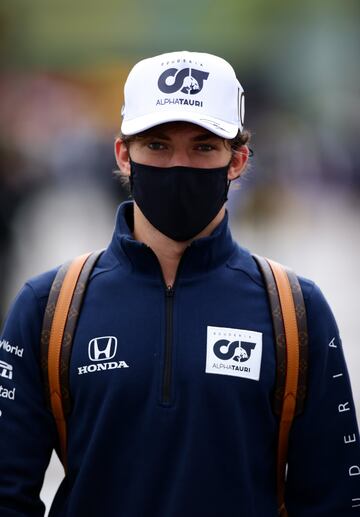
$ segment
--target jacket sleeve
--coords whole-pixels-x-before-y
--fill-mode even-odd
[[[46,408],[40,363],[40,337],[42,322],[42,311],[31,286],[26,284],[17,297],[9,314],[0,338],[0,505],[0,517],[22,517],[43,516],[45,507],[39,496],[45,474],[56,439],[56,431],[52,415]]]
[[[307,304],[309,343],[308,369],[309,373],[308,390],[304,413],[295,418],[289,441],[288,464],[288,474],[286,486],[286,505],[290,517],[351,517],[360,514],[360,455],[359,434],[349,378],[337,326],[331,311],[320,290],[315,285]]]

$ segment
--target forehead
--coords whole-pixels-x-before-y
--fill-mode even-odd
[[[196,139],[213,139],[224,140],[218,136],[204,128],[195,124],[190,123],[186,122],[171,122],[169,123],[165,123],[151,128],[137,135],[138,138],[156,137],[161,138],[170,139],[179,135],[183,138]]]

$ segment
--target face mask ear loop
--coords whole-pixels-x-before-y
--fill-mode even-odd
[[[228,195],[229,189],[231,182],[231,180],[229,179],[227,179],[227,183],[224,196],[225,200],[224,201],[225,203],[228,199]]]
[[[130,170],[129,182],[130,184],[130,193],[133,198],[133,162],[129,154]]]
[[[224,201],[225,203],[228,199],[228,195],[229,189],[231,182],[231,181],[226,175],[225,181],[226,179],[226,186],[224,196]],[[227,167],[227,171],[228,171],[232,161],[232,159],[230,159],[230,160]]]

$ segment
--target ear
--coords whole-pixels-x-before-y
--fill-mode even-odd
[[[232,157],[228,173],[228,179],[233,180],[241,176],[242,173],[245,169],[249,156],[249,149],[246,145],[242,145],[236,152],[232,152]]]
[[[125,175],[130,176],[130,157],[128,148],[121,138],[117,137],[115,140],[114,145],[115,159],[120,171]]]

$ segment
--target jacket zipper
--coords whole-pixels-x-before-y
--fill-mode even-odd
[[[164,281],[165,288],[166,304],[166,318],[165,341],[164,367],[163,374],[163,379],[161,399],[161,403],[165,405],[169,405],[171,401],[172,370],[173,356],[173,318],[174,296],[178,278],[183,265],[184,259],[188,251],[188,248],[186,248],[180,260],[173,285],[171,286],[167,286]]]
[[[162,404],[170,404],[171,390],[172,368],[172,351],[173,321],[173,306],[174,288],[171,286],[166,286],[166,320],[165,343],[164,368],[163,375],[162,398]]]

